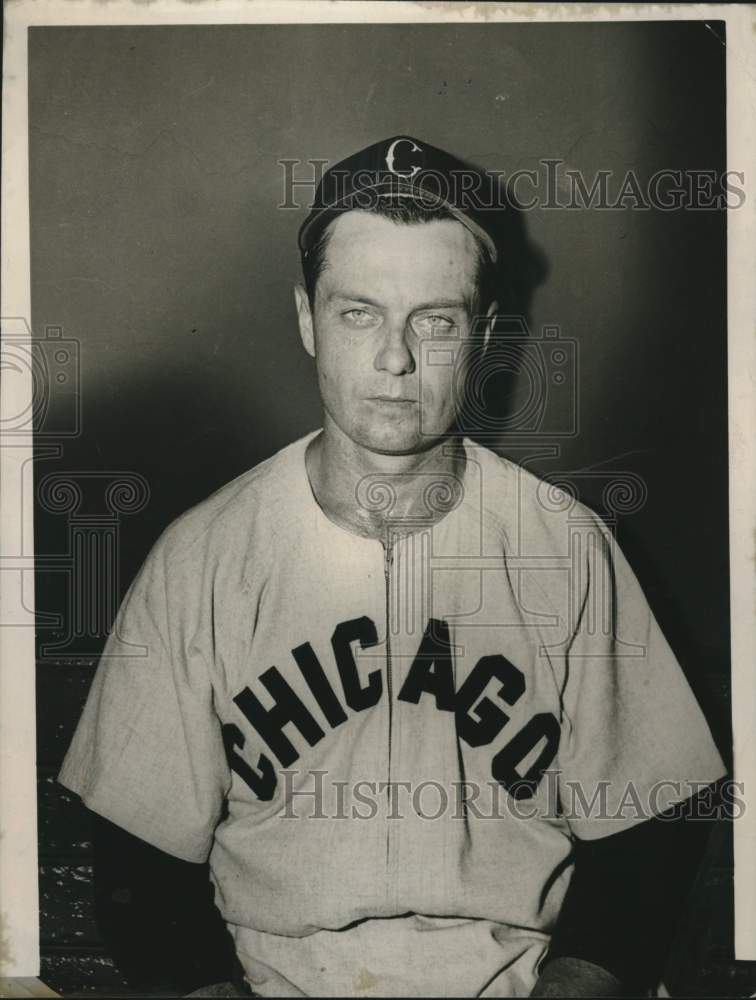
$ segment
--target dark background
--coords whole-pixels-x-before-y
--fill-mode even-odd
[[[61,473],[83,489],[80,507],[56,513],[48,498],[36,509],[37,609],[61,620],[39,627],[38,688],[43,977],[65,992],[113,991],[116,981],[92,915],[91,832],[85,812],[53,781],[81,709],[111,613],[101,594],[110,586],[115,606],[157,536],[175,515],[321,422],[312,363],[299,344],[291,287],[299,279],[296,234],[306,210],[283,210],[282,158],[334,160],[384,137],[407,132],[491,170],[537,169],[544,158],[558,158],[590,180],[598,170],[613,170],[612,190],[630,169],[643,181],[658,169],[725,169],[725,49],[722,23],[653,23],[35,28],[29,31],[32,324],[38,338],[52,325],[78,344],[80,367],[75,386],[54,396],[38,443],[61,446],[56,458],[37,457],[37,483]],[[564,439],[549,432],[565,425],[566,409],[556,402],[547,432],[533,438],[501,433],[495,447],[541,473],[579,470],[581,498],[599,510],[610,477],[632,472],[647,484],[647,502],[618,519],[617,534],[704,708],[724,757],[730,758],[726,332],[726,219],[720,211],[536,210],[524,214],[530,257],[519,261],[531,281],[530,336],[549,323],[577,345],[578,434]],[[730,965],[729,833],[723,833],[699,889],[698,922],[685,930],[688,951],[670,975],[691,992],[736,988]],[[143,498],[109,508],[104,488],[117,472],[142,476]],[[64,429],[78,398],[81,418],[77,434],[64,438]]]

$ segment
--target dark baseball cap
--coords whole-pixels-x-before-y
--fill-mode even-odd
[[[299,230],[299,248],[304,255],[311,248],[325,225],[340,213],[356,209],[371,210],[380,199],[388,196],[410,197],[429,208],[444,207],[486,245],[493,261],[497,260],[497,245],[492,233],[494,209],[499,206],[497,178],[421,140],[405,135],[398,135],[378,142],[348,157],[325,171],[318,185],[311,211]]]

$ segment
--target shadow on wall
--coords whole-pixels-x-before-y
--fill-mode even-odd
[[[177,370],[154,367],[130,374],[119,383],[117,392],[106,393],[97,385],[86,400],[90,417],[85,435],[66,443],[65,470],[58,458],[36,460],[35,545],[36,553],[35,600],[39,623],[36,632],[38,657],[45,648],[45,658],[99,657],[110,622],[103,619],[106,604],[113,613],[156,539],[174,519],[290,441],[293,435],[274,410],[257,405],[252,394],[242,409],[221,382],[198,365]],[[118,479],[138,481],[145,500],[134,511],[113,509],[110,491]],[[50,503],[48,480],[57,482],[56,492],[81,494],[75,509],[61,509]],[[92,536],[98,535],[101,546],[110,531],[115,539],[114,560],[107,560]],[[60,624],[46,626],[47,616],[60,617]]]
[[[524,211],[518,207],[506,184],[499,183],[498,200],[503,207],[492,212],[489,225],[499,251],[493,284],[497,303],[497,317],[484,351],[483,327],[477,330],[476,345],[456,387],[461,404],[458,425],[463,432],[479,443],[496,448],[505,436],[524,432],[530,434],[537,428],[546,401],[548,358],[544,356],[537,338],[530,329],[532,305],[537,288],[546,281],[549,269],[545,253],[529,238]]]

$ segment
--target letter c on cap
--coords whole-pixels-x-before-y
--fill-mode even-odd
[[[393,141],[389,147],[385,159],[386,165],[389,171],[399,176],[411,178],[420,171],[420,166],[414,165],[409,173],[403,173],[394,169],[394,162],[395,152],[398,145],[403,142],[411,143],[411,151],[422,152],[421,148],[412,140],[404,138],[400,138]]]

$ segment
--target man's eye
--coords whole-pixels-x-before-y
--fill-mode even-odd
[[[355,326],[362,327],[372,325],[374,318],[371,313],[364,309],[355,308],[346,311],[342,314],[348,322]]]
[[[425,314],[425,315],[417,317],[412,321],[412,325],[417,329],[424,331],[441,330],[449,330],[455,326],[454,321],[449,317],[439,314]]]

